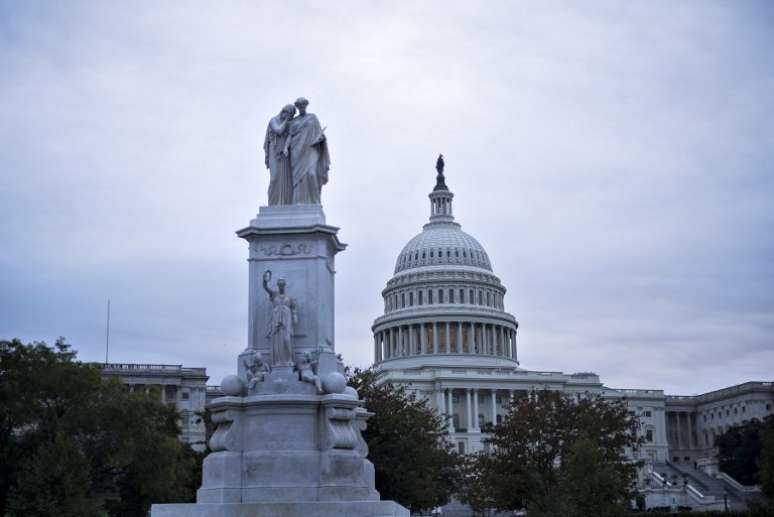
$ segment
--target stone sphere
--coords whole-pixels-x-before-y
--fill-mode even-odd
[[[240,396],[243,394],[245,386],[243,381],[239,377],[235,375],[226,375],[221,382],[221,388],[225,396]]]
[[[350,386],[346,386],[345,391],[344,389],[344,394],[350,396],[355,399],[359,399],[359,395],[356,389]]]
[[[322,381],[322,385],[324,392],[329,394],[336,393],[341,393],[345,391],[346,385],[346,380],[344,376],[340,373],[336,372],[332,372],[323,377]]]

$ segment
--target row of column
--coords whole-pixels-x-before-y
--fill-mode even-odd
[[[696,442],[694,434],[693,423],[691,416],[691,414],[682,412],[673,412],[673,416],[675,428],[674,435],[676,442],[674,445],[676,449],[691,449],[696,447]],[[684,440],[683,426],[681,424],[681,420],[686,420],[687,425],[685,430],[687,433],[687,440]],[[680,418],[682,414],[685,418]]]
[[[445,322],[422,323],[396,326],[376,332],[374,336],[374,352],[375,362],[393,358],[427,354],[450,353],[463,353],[493,355],[517,359],[516,330],[507,326],[475,322],[449,321]]]
[[[497,396],[498,390],[508,394],[509,402],[513,400],[514,390],[479,389],[473,388],[455,389],[449,388],[436,390],[436,406],[440,414],[445,416],[448,420],[448,428],[450,433],[455,433],[454,420],[454,407],[453,400],[454,392],[464,392],[465,398],[465,408],[464,413],[459,420],[460,424],[464,421],[466,432],[480,432],[482,422],[497,424]]]

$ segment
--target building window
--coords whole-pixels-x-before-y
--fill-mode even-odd
[[[409,306],[413,306],[414,305],[413,292],[410,292],[409,295]]]
[[[401,307],[404,308],[405,308],[406,304],[406,300],[405,293],[401,293]]]
[[[479,290],[478,293],[478,303],[479,305],[483,305],[483,294],[481,290]]]
[[[646,417],[650,417],[652,416],[651,411],[645,411],[645,415]]]
[[[770,411],[771,409],[771,404],[766,404],[766,411]]]
[[[742,406],[742,413],[745,413],[746,411],[746,406]]]
[[[474,292],[471,288],[469,291],[469,296],[468,303],[470,304],[474,304],[475,302]]]
[[[464,300],[464,289],[459,289],[459,303],[465,303]]]
[[[423,291],[419,290],[421,291],[418,291],[418,305],[423,305]]]
[[[653,432],[651,429],[647,429],[649,430],[646,430],[645,438],[647,442],[652,443],[653,441]]]
[[[454,293],[455,294],[453,289],[449,289],[449,303],[455,303],[454,297]]]
[[[465,443],[461,441],[459,442],[458,443],[458,453],[461,454],[465,454]]]
[[[487,306],[491,306],[491,300],[490,293],[491,292],[487,291],[486,296],[486,304]]]
[[[438,302],[439,304],[443,304],[444,302],[444,291],[441,289],[439,289],[438,292]]]
[[[433,290],[429,290],[428,293],[428,304],[433,304]]]
[[[183,391],[181,395],[182,395],[182,400],[189,400],[190,396],[190,393],[187,391]]]

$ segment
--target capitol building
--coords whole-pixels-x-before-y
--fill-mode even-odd
[[[399,385],[427,401],[448,419],[448,434],[458,452],[465,454],[486,450],[484,426],[500,422],[506,415],[513,397],[525,397],[535,390],[556,390],[573,397],[597,396],[626,402],[631,414],[639,418],[644,445],[632,454],[643,463],[639,486],[648,499],[648,506],[687,506],[704,509],[723,509],[730,497],[733,503],[743,504],[746,489],[718,470],[713,440],[732,425],[774,414],[774,382],[752,382],[697,396],[669,396],[659,389],[622,389],[605,386],[596,373],[572,373],[528,370],[519,365],[517,340],[519,321],[505,309],[506,288],[501,282],[484,247],[455,220],[452,193],[443,174],[443,165],[440,160],[435,185],[430,194],[430,217],[420,233],[408,241],[398,255],[392,277],[383,289],[384,313],[372,322],[374,365],[380,383]]]

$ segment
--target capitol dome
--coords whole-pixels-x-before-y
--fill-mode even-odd
[[[478,267],[491,272],[492,268],[487,253],[477,240],[460,229],[460,225],[455,223],[432,223],[425,226],[424,230],[409,241],[404,247],[397,259],[394,273],[396,274],[403,270],[428,266],[459,265]]]
[[[493,271],[489,257],[482,245],[456,222],[452,210],[453,193],[446,186],[442,160],[439,162],[435,188],[429,195],[431,208],[429,221],[420,233],[409,240],[397,257],[393,275],[382,292],[384,300],[384,314],[375,320],[373,327],[375,362],[383,367],[406,367],[405,360],[410,359],[411,364],[428,360],[453,365],[459,363],[461,355],[468,356],[467,365],[473,357],[481,365],[512,367],[518,366],[515,340],[518,324],[513,316],[504,310],[505,288]]]

